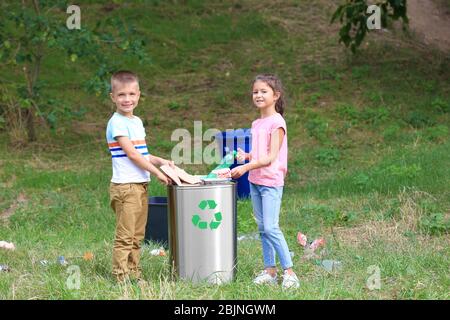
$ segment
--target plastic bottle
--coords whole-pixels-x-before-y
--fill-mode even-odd
[[[233,163],[237,153],[234,149],[233,151],[225,155],[224,159],[223,157],[219,165],[206,176],[206,178],[216,178],[218,177],[216,173],[214,173],[214,171],[222,169],[230,168]]]

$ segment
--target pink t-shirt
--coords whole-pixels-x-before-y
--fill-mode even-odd
[[[267,156],[270,152],[270,145],[271,137],[276,138],[276,135],[272,136],[272,133],[277,132],[279,128],[283,128],[285,133],[281,147],[277,157],[270,165],[256,169],[251,170],[249,173],[248,180],[255,184],[267,186],[284,186],[284,181],[287,171],[287,132],[286,123],[283,117],[278,113],[271,116],[253,121],[251,130],[252,138],[252,148],[251,153],[252,161],[257,161],[257,160]]]

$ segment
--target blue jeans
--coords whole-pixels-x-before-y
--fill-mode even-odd
[[[256,219],[261,238],[264,264],[265,268],[276,266],[275,254],[279,256],[280,263],[283,269],[287,269],[293,267],[291,256],[286,241],[282,232],[279,227],[279,216],[283,191],[283,187],[271,187],[254,184],[249,181],[254,214]]]

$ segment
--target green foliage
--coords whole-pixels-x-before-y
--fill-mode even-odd
[[[393,124],[384,129],[382,134],[383,136],[384,141],[388,142],[389,141],[395,141],[399,133],[401,128],[400,127],[398,124]]]
[[[422,231],[429,234],[434,235],[438,235],[446,233],[449,233],[450,229],[450,219],[446,219],[444,215],[441,213],[432,213],[421,218],[420,222],[419,220],[419,225]]]
[[[216,95],[214,100],[217,105],[222,109],[228,107],[230,104],[229,100],[223,91],[219,90]]]
[[[414,110],[416,111],[409,112],[406,116],[405,121],[413,127],[416,128],[421,128],[429,126],[434,124],[435,122],[429,115],[424,112],[419,110]]]
[[[377,108],[365,108],[360,114],[360,118],[365,122],[372,125],[377,125],[382,123],[387,120],[390,114],[389,110],[385,107],[381,107]]]
[[[313,105],[317,104],[318,101],[321,96],[321,94],[319,93],[314,93],[309,96],[309,98],[310,104]]]
[[[449,113],[450,111],[450,99],[449,101],[445,101],[439,97],[438,97],[434,99],[431,104],[433,110],[443,113]]]
[[[58,119],[71,120],[74,111],[64,105],[64,101],[59,101],[54,97],[50,96],[47,89],[56,84],[50,81],[46,83],[41,80],[40,75],[45,66],[44,61],[51,52],[57,52],[73,63],[81,61],[95,66],[92,78],[85,80],[87,89],[99,96],[109,91],[108,79],[112,71],[118,68],[117,57],[112,60],[111,53],[135,57],[141,63],[148,62],[149,58],[144,48],[145,42],[137,37],[138,31],[131,25],[125,23],[123,19],[117,17],[98,20],[94,28],[89,28],[81,22],[81,29],[70,30],[66,25],[66,20],[68,16],[65,11],[69,4],[65,1],[55,1],[3,2],[0,6],[0,19],[2,26],[0,30],[0,65],[5,65],[16,70],[18,74],[23,74],[22,81],[12,87],[17,93],[21,108],[16,111],[21,112],[26,119],[29,140],[37,140],[34,130],[35,114],[45,120],[51,128],[55,129]],[[77,115],[83,114],[82,110],[76,110]]]
[[[437,126],[426,128],[424,136],[429,140],[435,142],[443,142],[447,140],[449,136],[449,129],[447,126],[443,125],[437,125]]]
[[[288,29],[292,20],[305,22],[292,30],[274,37],[249,26],[250,33],[234,31],[233,25],[241,25],[239,31],[247,31],[247,21],[268,21],[264,11],[251,10],[248,3],[232,5],[224,1],[165,1],[85,0],[94,26],[96,11],[107,5],[114,8],[107,16],[123,14],[125,20],[134,19],[152,42],[153,65],[138,66],[149,99],[137,110],[152,128],[149,147],[155,155],[168,157],[171,153],[159,154],[160,150],[171,150],[169,139],[174,122],[193,115],[187,110],[181,110],[185,94],[192,98],[192,104],[210,126],[234,124],[240,126],[249,125],[248,95],[248,74],[275,66],[287,86],[286,91],[291,97],[286,119],[289,131],[289,168],[280,216],[280,224],[294,258],[294,269],[302,278],[302,290],[284,292],[279,286],[258,288],[251,285],[254,273],[263,266],[259,240],[241,241],[237,245],[238,269],[236,281],[219,287],[171,280],[169,257],[154,257],[149,254],[149,247],[144,247],[141,261],[146,285],[115,285],[110,273],[115,221],[109,203],[107,190],[111,174],[110,156],[105,149],[103,129],[85,135],[74,134],[68,124],[57,123],[58,129],[66,128],[66,133],[52,136],[43,143],[29,145],[25,148],[4,148],[5,140],[0,136],[0,212],[7,210],[21,192],[31,199],[19,207],[8,223],[0,226],[2,239],[15,242],[17,250],[13,253],[0,250],[0,263],[11,266],[12,272],[0,274],[0,299],[251,299],[412,299],[448,299],[448,232],[434,232],[422,242],[416,231],[427,232],[426,221],[442,226],[439,216],[448,217],[450,176],[450,146],[448,141],[442,144],[429,143],[425,137],[428,128],[414,130],[399,122],[401,133],[392,137],[394,144],[387,146],[378,143],[378,134],[387,128],[362,125],[347,131],[348,135],[333,137],[338,145],[345,143],[350,147],[336,166],[320,167],[314,157],[317,141],[301,129],[311,117],[309,93],[321,92],[328,106],[316,110],[329,125],[362,121],[360,114],[365,102],[374,107],[386,106],[391,113],[387,125],[395,125],[395,119],[417,108],[434,114],[430,104],[440,92],[442,101],[447,99],[448,68],[439,67],[440,56],[426,50],[416,50],[398,43],[372,46],[365,66],[339,68],[342,82],[327,92],[317,79],[332,79],[336,62],[342,55],[332,46],[317,46],[317,41],[305,41],[305,34],[327,44],[329,39],[327,32],[314,33],[323,13],[329,8],[326,1],[277,2],[277,12],[291,12],[285,20],[280,20]],[[71,99],[75,108],[89,99],[89,122],[104,127],[108,108],[91,95],[73,88],[71,72],[59,72],[73,66],[78,85],[84,85],[84,79],[94,74],[97,67],[78,57],[75,62],[56,48],[46,61],[49,67],[41,77],[56,79],[43,84],[40,95],[47,100],[47,91],[56,81],[60,82],[51,93]],[[299,229],[312,240],[322,235],[327,241],[324,259],[335,259],[342,262],[344,270],[332,275],[302,257],[303,249],[296,242],[295,237]],[[410,186],[433,196],[439,205],[427,207],[420,230],[405,229],[402,219],[409,220],[407,209],[415,203],[397,201],[398,193]],[[59,266],[43,267],[38,262],[43,259],[54,261],[60,254],[81,268],[82,286],[80,290],[67,290],[67,269]],[[251,202],[238,200],[237,233],[256,232]],[[217,112],[209,112],[218,90],[234,100],[229,119],[217,122]],[[381,270],[381,290],[365,290],[369,265],[378,265]],[[305,54],[278,66],[280,52],[305,45]],[[350,107],[349,113],[338,117],[330,112],[336,100]],[[166,195],[166,188],[152,178],[149,195]],[[314,56],[313,73],[298,72],[297,65],[311,60]],[[9,85],[20,74],[6,66],[7,81],[0,83]],[[425,139],[402,141],[402,135],[421,134]],[[408,177],[408,170],[414,163],[422,168],[412,178]],[[84,261],[81,257],[86,250],[95,254],[94,261]],[[197,168],[184,166],[188,172],[201,174],[210,170]],[[438,124],[446,125],[447,114],[439,112]],[[136,70],[134,60],[124,59],[122,64]],[[173,100],[181,108],[171,112],[167,104]],[[30,104],[30,100],[22,99],[13,103]],[[306,105],[295,107],[299,98]],[[222,76],[230,68],[231,78]],[[100,82],[99,91],[108,88]],[[9,96],[17,97],[14,87]],[[274,55],[273,60],[263,60],[269,55]],[[240,100],[235,92],[242,92]]]
[[[328,122],[323,118],[319,115],[314,113],[312,115],[311,113],[312,119],[310,119],[306,122],[305,126],[310,136],[315,138],[322,143],[327,141]]]
[[[346,47],[350,47],[351,51],[355,53],[365,37],[367,32],[370,31],[367,26],[367,10],[369,5],[367,0],[346,0],[345,4],[340,5],[333,14],[331,19],[331,23],[335,22],[338,18],[342,26],[339,32],[339,41],[344,43]],[[406,0],[383,0],[377,4],[381,10],[381,25],[384,29],[387,25],[388,19],[398,20],[400,17],[405,25],[409,22],[406,14]]]
[[[420,174],[422,170],[421,166],[417,164],[407,165],[401,165],[394,164],[390,165],[385,168],[381,168],[379,169],[379,173],[383,175],[384,174],[389,175],[395,177],[411,179],[415,178]]]
[[[347,120],[351,120],[352,124],[355,124],[359,118],[359,113],[357,109],[352,105],[350,104],[339,104],[336,110],[338,114],[339,115],[343,118]]]
[[[172,101],[168,103],[167,108],[172,111],[174,111],[182,109],[186,109],[188,108],[188,104],[187,103],[183,103],[175,101]]]
[[[353,211],[344,212],[326,205],[318,204],[320,205],[314,204],[308,204],[310,205],[303,206],[300,210],[303,215],[316,217],[314,218],[321,220],[324,225],[329,226],[346,225],[344,224],[350,223],[356,220],[357,214]]]
[[[352,78],[354,78],[356,80],[361,80],[369,77],[370,75],[370,66],[366,65],[362,65],[360,66],[356,66],[352,67]]]
[[[349,104],[342,104],[337,107],[336,112],[343,118],[350,121],[354,126],[358,121],[362,121],[368,124],[374,125],[378,125],[382,123],[388,119],[390,115],[390,111],[386,107],[382,107],[374,108],[367,107],[361,111],[358,111],[353,105]]]
[[[366,189],[371,181],[370,177],[366,174],[364,173],[360,173],[353,177],[353,182],[356,187],[360,189]]]
[[[325,166],[330,166],[334,164],[340,160],[340,152],[338,149],[332,148],[322,148],[315,153],[315,159],[321,164]]]

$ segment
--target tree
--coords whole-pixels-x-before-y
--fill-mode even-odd
[[[338,17],[342,26],[339,32],[339,41],[344,43],[346,47],[350,47],[354,54],[369,30],[367,23],[369,6],[366,0],[346,0],[346,3],[338,6],[332,17],[331,22],[332,24]],[[390,19],[395,20],[402,19],[404,29],[408,25],[407,6],[406,0],[384,0],[378,2],[375,4],[376,8],[380,10],[381,27],[385,28],[387,25]]]
[[[73,116],[71,108],[62,108],[60,102],[47,95],[41,94],[41,90],[52,83],[42,83],[40,78],[43,62],[51,50],[59,52],[72,62],[79,61],[96,66],[91,78],[87,83],[86,88],[98,95],[109,89],[107,78],[111,71],[115,69],[117,59],[111,59],[112,55],[126,54],[136,57],[140,63],[146,62],[150,59],[144,50],[145,44],[143,40],[136,36],[136,29],[119,18],[108,18],[98,21],[94,28],[69,29],[66,20],[70,17],[66,11],[69,6],[68,1],[58,0],[24,0],[3,2],[0,5],[0,66],[6,66],[20,75],[22,80],[9,85],[10,89],[2,91],[10,92],[13,86],[18,99],[17,110],[25,121],[28,140],[34,142],[37,138],[35,127],[36,123],[36,116],[42,118],[52,128],[56,125],[57,118]],[[0,98],[0,121],[5,110],[5,106]],[[4,125],[8,127],[8,119],[3,117]],[[16,105],[10,103],[9,107]],[[8,86],[0,83],[0,86]]]

